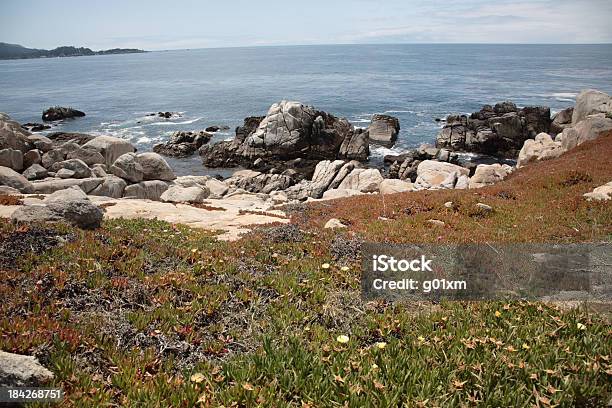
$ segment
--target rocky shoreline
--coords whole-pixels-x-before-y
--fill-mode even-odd
[[[582,143],[612,129],[612,100],[609,95],[591,89],[578,94],[576,105],[551,116],[548,107],[518,107],[510,101],[486,106],[470,115],[448,115],[434,145],[425,145],[400,155],[385,157],[385,167],[368,167],[370,144],[393,146],[401,125],[395,117],[375,114],[368,129],[356,128],[345,119],[297,102],[283,101],[273,104],[264,117],[248,117],[236,130],[234,140],[209,144],[216,127],[210,127],[206,131],[176,132],[169,141],[155,146],[152,152],[139,153],[128,141],[108,136],[94,136],[78,133],[54,133],[48,137],[29,131],[5,114],[0,114],[0,194],[57,194],[54,200],[74,196],[74,186],[83,192],[71,201],[89,201],[88,196],[195,204],[237,196],[253,196],[262,201],[257,210],[264,211],[277,205],[320,199],[331,199],[363,194],[388,194],[409,191],[445,189],[473,189],[496,183],[530,162],[556,157]],[[79,222],[80,213],[89,212],[101,220],[101,215],[87,205],[74,205],[58,210],[58,204],[41,203],[16,213],[12,218],[18,221],[66,219],[84,227],[96,226],[96,222]],[[197,153],[206,167],[242,167],[230,177],[223,180],[208,176],[176,176],[162,156],[187,157]],[[65,118],[86,115],[73,109],[53,107],[42,115]],[[73,191],[69,195],[56,192]]]

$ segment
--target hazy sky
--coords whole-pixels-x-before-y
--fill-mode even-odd
[[[135,47],[149,50],[263,45],[355,43],[426,43],[436,42],[504,43],[612,43],[612,0],[419,0],[306,0],[302,1],[234,0],[152,0],[146,1],[112,0],[99,1],[75,0],[50,1],[42,0],[0,0],[0,41],[38,48],[51,48],[61,45],[76,45],[99,49],[118,47]]]

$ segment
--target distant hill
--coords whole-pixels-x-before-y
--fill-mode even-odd
[[[147,52],[139,49],[126,49],[118,48],[106,50],[94,51],[89,48],[82,47],[66,46],[58,47],[52,50],[27,48],[20,45],[0,42],[0,59],[16,59],[39,58],[67,57],[115,54],[138,53]]]

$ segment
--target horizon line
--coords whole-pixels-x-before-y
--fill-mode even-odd
[[[152,52],[180,51],[191,50],[218,49],[253,48],[291,47],[338,46],[381,46],[404,45],[495,45],[499,46],[522,45],[538,46],[557,45],[567,45],[571,46],[582,45],[612,45],[612,42],[573,43],[537,43],[505,42],[501,43],[487,42],[390,42],[388,43],[332,43],[310,44],[266,44],[244,45],[211,46],[180,48],[158,49],[151,50],[136,48],[143,51]],[[102,48],[93,51],[100,51],[112,49],[134,49],[134,47],[115,46],[111,48]],[[81,45],[59,45],[48,50],[62,47],[89,48],[89,46]],[[44,48],[33,47],[20,44],[10,43],[5,42],[5,44],[18,45],[27,48],[44,50]]]

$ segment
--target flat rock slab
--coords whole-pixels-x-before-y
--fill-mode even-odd
[[[88,196],[92,203],[99,205],[104,204],[105,210],[104,219],[111,219],[122,218],[131,219],[138,218],[162,220],[171,223],[183,224],[190,227],[223,232],[216,237],[221,240],[237,240],[243,234],[250,230],[249,226],[273,223],[288,223],[289,219],[283,218],[285,214],[281,211],[270,209],[271,203],[251,194],[240,194],[221,199],[208,199],[205,204],[213,209],[198,208],[187,204],[181,204],[165,203],[142,199],[113,199],[108,197]],[[0,206],[0,217],[8,219],[19,206]],[[41,203],[41,197],[32,196],[23,198],[24,204],[32,204]],[[256,214],[251,212],[264,212],[267,214]]]

